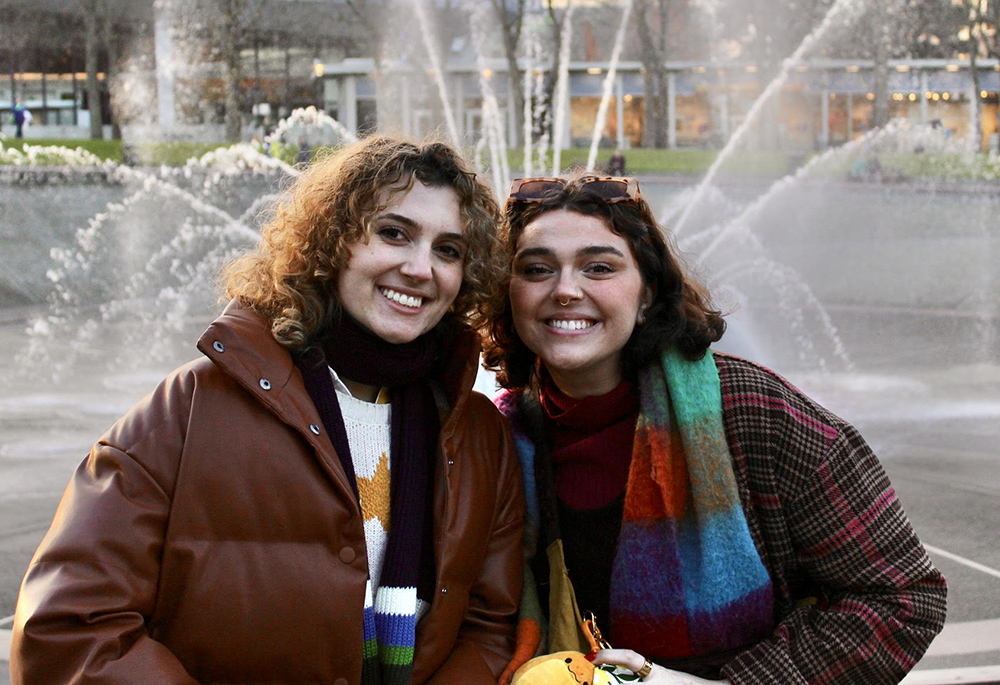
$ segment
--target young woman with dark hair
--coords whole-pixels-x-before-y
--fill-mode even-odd
[[[509,288],[492,302],[483,355],[505,389],[495,401],[509,420],[519,454],[526,491],[526,570],[517,653],[500,682],[535,653],[590,649],[581,630],[581,613],[592,612],[603,634],[616,649],[597,651],[593,661],[625,666],[653,684],[895,683],[915,664],[944,623],[946,587],[911,528],[879,463],[856,430],[765,367],[709,348],[725,333],[725,323],[704,289],[685,270],[633,179],[582,177],[516,180],[504,208],[504,238],[512,263]]]

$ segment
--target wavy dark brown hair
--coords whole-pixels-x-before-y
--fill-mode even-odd
[[[540,202],[524,203],[508,199],[504,206],[501,236],[510,259],[515,255],[518,241],[526,226],[543,214],[557,210],[566,210],[602,218],[612,231],[626,240],[637,263],[645,284],[654,290],[654,300],[645,313],[645,322],[637,327],[623,349],[623,374],[634,381],[639,370],[655,360],[667,346],[674,346],[690,360],[700,359],[711,344],[722,338],[726,325],[721,313],[713,307],[708,291],[686,271],[681,260],[667,240],[665,231],[657,222],[648,203],[643,199],[608,203],[579,183],[587,174],[568,179],[565,186]],[[488,304],[489,319],[482,332],[484,365],[497,372],[497,380],[504,388],[517,388],[529,385],[537,357],[521,340],[514,325],[508,287],[504,287]]]
[[[467,248],[460,291],[445,321],[477,327],[485,320],[484,304],[495,296],[506,275],[506,262],[497,234],[499,206],[490,187],[476,176],[459,152],[444,142],[415,142],[387,136],[373,136],[317,160],[302,173],[276,203],[271,217],[263,226],[259,246],[228,265],[222,275],[225,292],[269,319],[275,340],[293,350],[308,345],[341,311],[336,291],[337,276],[349,259],[348,245],[370,236],[372,219],[403,190],[409,189],[416,179],[432,187],[451,187],[458,196]]]

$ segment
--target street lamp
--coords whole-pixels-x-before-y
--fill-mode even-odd
[[[324,72],[325,65],[320,59],[313,59],[313,69],[315,77],[314,82],[314,96],[316,103],[317,109],[322,110],[324,109],[324,96],[322,88],[323,83],[322,79]]]

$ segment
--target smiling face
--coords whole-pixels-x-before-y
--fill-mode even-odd
[[[510,288],[510,299],[515,328],[525,345],[540,358],[559,388],[570,397],[598,395],[612,390],[622,379],[622,349],[631,335],[643,309],[652,302],[652,291],[644,285],[638,265],[625,239],[614,233],[604,219],[566,210],[555,210],[543,214],[527,225],[517,242]]]
[[[450,187],[430,187],[416,179],[409,190],[398,192],[373,220],[371,234],[366,242],[350,244],[348,264],[340,271],[337,281],[338,296],[344,308],[354,319],[386,341],[397,344],[410,342],[437,325],[450,308],[461,288],[463,277],[463,265],[467,249],[457,193]]]

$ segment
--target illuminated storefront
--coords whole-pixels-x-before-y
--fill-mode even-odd
[[[810,62],[792,69],[773,103],[765,111],[748,144],[781,149],[819,149],[853,140],[870,130],[873,118],[874,78],[872,63],[845,61]],[[889,63],[890,117],[936,126],[957,137],[967,137],[973,122],[972,97],[979,98],[983,145],[997,139],[997,94],[1000,90],[1000,68],[995,60],[982,60],[979,65],[979,92],[974,94],[968,63],[943,60],[912,60]],[[754,66],[738,65],[668,64],[666,139],[670,148],[718,147],[740,126],[772,76],[760,74]],[[483,97],[480,83],[486,83],[497,101],[509,141],[518,139],[504,64],[496,61],[483,76],[471,68],[451,67],[446,82],[458,129],[467,143],[478,141],[483,131]],[[350,60],[325,66],[325,108],[346,125],[359,131],[372,126],[379,116],[372,60]],[[602,147],[638,147],[642,142],[646,99],[640,64],[629,62],[620,64],[610,88],[611,98],[599,139]],[[571,64],[564,128],[557,136],[563,147],[590,146],[607,78],[607,65],[592,63]],[[406,93],[406,97],[393,98],[399,126],[410,133],[425,134],[442,119],[433,115],[441,109],[436,89],[417,86],[423,74],[402,70],[381,75],[386,92]],[[393,83],[405,83],[407,87],[393,90]]]

